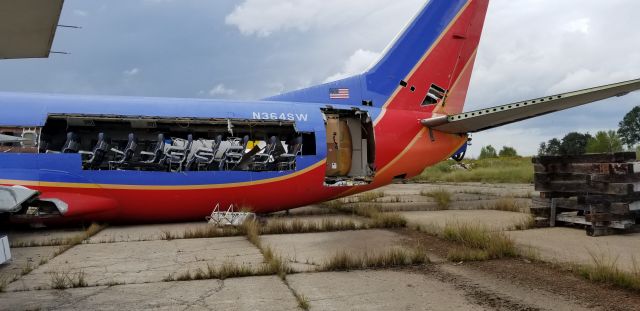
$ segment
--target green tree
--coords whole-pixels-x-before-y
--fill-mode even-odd
[[[562,140],[560,147],[560,155],[566,156],[567,155],[582,155],[586,153],[586,148],[589,141],[592,138],[590,134],[585,134],[573,132],[566,135]]]
[[[555,138],[554,138],[545,143],[541,143],[540,147],[538,152],[539,156],[559,156],[560,154],[560,148],[562,143],[559,139]]]
[[[626,145],[631,149],[640,142],[640,106],[637,106],[630,111],[619,124],[619,128],[618,133],[621,139],[622,143]]]
[[[479,158],[480,159],[497,158],[498,156],[496,150],[493,146],[489,145],[482,148],[481,151]]]
[[[512,148],[513,147],[504,146],[499,153],[499,157],[503,158],[504,157],[518,157],[518,153],[517,153],[516,149]]]
[[[612,153],[619,152],[623,151],[623,145],[619,136],[615,131],[599,131],[593,138],[589,139],[586,149],[587,153]]]

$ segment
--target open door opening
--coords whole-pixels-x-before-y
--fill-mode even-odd
[[[325,186],[354,186],[371,184],[375,175],[375,141],[373,123],[368,112],[357,109],[345,110],[328,108],[322,109],[325,116],[327,152]]]

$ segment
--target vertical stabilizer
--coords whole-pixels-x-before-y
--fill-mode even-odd
[[[288,93],[270,98],[272,100],[278,100],[353,105],[360,105],[364,104],[392,109],[419,110],[452,113],[460,112],[463,108],[487,11],[489,0],[430,0],[385,51],[381,59],[366,72],[360,75],[294,92]]]

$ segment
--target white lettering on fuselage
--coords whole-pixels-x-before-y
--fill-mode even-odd
[[[262,120],[274,120],[295,121],[299,121],[304,122],[308,121],[308,114],[286,113],[277,113],[257,112],[253,112],[253,119]]]

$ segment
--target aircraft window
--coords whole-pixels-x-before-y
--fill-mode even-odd
[[[143,118],[120,116],[51,115],[42,132],[42,140],[46,142],[48,153],[78,153],[82,155],[84,170],[130,170],[175,172],[198,171],[283,171],[296,170],[296,163],[300,156],[316,154],[315,133],[298,132],[295,128],[295,123],[291,121],[216,119]]]

